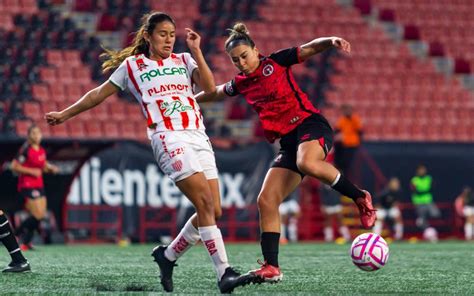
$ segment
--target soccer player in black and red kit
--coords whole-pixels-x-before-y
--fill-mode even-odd
[[[279,268],[278,257],[280,230],[280,218],[278,209],[283,200],[298,186],[305,175],[317,178],[342,194],[353,199],[359,209],[362,225],[366,228],[373,228],[376,218],[370,193],[360,189],[347,180],[333,165],[326,162],[325,158],[333,143],[333,131],[328,122],[312,104],[305,93],[299,88],[294,78],[290,66],[302,62],[316,54],[333,47],[350,53],[350,44],[342,38],[335,37],[319,38],[300,46],[277,51],[268,56],[260,55],[244,24],[238,22],[230,31],[230,35],[225,44],[226,51],[233,63],[240,72],[229,82],[216,88],[216,92],[209,94],[199,94],[197,100],[210,101],[241,94],[258,114],[267,139],[272,142],[279,138],[281,148],[272,166],[267,174],[258,198],[258,205],[260,214],[261,244],[264,261],[259,269],[251,271],[267,282],[276,282],[281,280],[283,276]]]
[[[17,157],[12,161],[11,169],[19,175],[18,186],[18,190],[25,203],[25,209],[29,212],[30,216],[17,228],[17,235],[21,236],[22,240],[21,249],[26,250],[32,249],[31,241],[35,232],[38,228],[41,220],[45,218],[47,209],[47,203],[44,191],[43,177],[43,173],[56,173],[59,171],[58,167],[49,163],[46,159],[46,151],[40,146],[42,137],[40,128],[33,124],[28,130],[28,141],[21,147]]]

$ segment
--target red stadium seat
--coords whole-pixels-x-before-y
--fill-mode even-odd
[[[43,115],[39,104],[34,102],[25,102],[23,106],[23,114],[27,117],[35,121],[41,120],[43,117]]]
[[[104,134],[102,130],[102,127],[100,122],[95,120],[90,120],[92,121],[86,121],[85,124],[86,136],[92,138],[100,138],[104,136]]]

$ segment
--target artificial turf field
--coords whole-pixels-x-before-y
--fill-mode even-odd
[[[390,256],[388,264],[381,270],[374,272],[359,271],[351,262],[348,253],[349,245],[306,243],[285,245],[280,247],[280,262],[284,276],[283,282],[275,285],[252,285],[236,289],[233,294],[249,295],[271,294],[292,295],[329,295],[408,294],[442,295],[451,294],[474,295],[474,243],[451,241],[436,244],[424,243],[411,244],[405,243],[390,243]],[[157,268],[150,255],[151,245],[134,245],[127,247],[120,247],[113,245],[86,245],[64,246],[39,246],[37,251],[30,251],[26,254],[32,266],[32,272],[23,274],[0,274],[0,295],[17,294],[42,294],[46,295],[69,294],[87,294],[104,293],[163,294],[158,280]],[[175,294],[218,294],[215,274],[203,246],[198,244],[180,259],[174,273]],[[261,258],[259,244],[227,244],[229,261],[242,272],[257,267],[256,259]],[[1,266],[8,264],[8,255],[4,251],[0,259]]]

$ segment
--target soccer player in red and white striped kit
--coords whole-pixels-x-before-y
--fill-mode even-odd
[[[307,96],[297,85],[291,70],[291,66],[302,62],[314,55],[330,48],[336,48],[350,53],[350,44],[344,39],[337,37],[318,38],[300,46],[281,50],[266,56],[260,54],[244,23],[237,23],[230,31],[230,35],[225,44],[225,49],[235,67],[240,71],[231,81],[217,87],[214,93],[201,93],[196,96],[197,101],[212,101],[241,94],[258,114],[267,139],[272,142],[279,138],[281,147],[279,153],[267,174],[258,197],[258,206],[260,214],[261,246],[265,262],[261,262],[262,267],[251,272],[267,282],[276,282],[281,280],[283,276],[278,263],[278,258],[280,231],[280,218],[278,209],[283,200],[301,183],[303,177],[307,175],[318,179],[342,194],[353,199],[359,209],[361,222],[366,229],[373,228],[376,218],[370,193],[360,189],[354,185],[332,165],[324,160],[333,144],[333,131],[329,123],[313,105]]]
[[[187,222],[179,234],[169,246],[159,246],[154,249],[152,254],[160,269],[161,284],[166,292],[173,291],[172,273],[176,260],[201,239],[207,249],[217,274],[219,290],[223,293],[230,293],[236,287],[250,283],[256,277],[252,274],[240,275],[229,265],[221,232],[216,225],[216,218],[221,215],[218,175],[214,154],[203,124],[202,115],[194,96],[193,87],[195,83],[207,94],[215,91],[214,78],[206,62],[200,47],[201,37],[195,32],[188,28],[186,41],[191,53],[173,53],[176,27],[172,18],[165,13],[155,12],[143,17],[142,24],[133,41],[132,45],[118,52],[107,50],[104,55],[107,59],[103,64],[104,72],[115,69],[108,81],[87,93],[74,104],[60,112],[49,112],[45,117],[51,125],[59,124],[103,102],[106,98],[120,90],[128,89],[137,100],[142,108],[155,157],[162,171],[167,174],[194,205],[196,212]]]

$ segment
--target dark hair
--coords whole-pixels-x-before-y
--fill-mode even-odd
[[[105,48],[104,49],[105,52],[99,56],[107,58],[102,65],[102,69],[104,73],[108,71],[118,67],[126,58],[133,55],[142,54],[148,54],[149,46],[147,42],[144,37],[144,33],[146,32],[150,35],[152,34],[157,24],[168,21],[172,23],[176,27],[174,20],[168,14],[161,12],[152,12],[154,13],[145,14],[142,18],[142,24],[140,28],[136,33],[131,45],[119,51],[110,50]]]
[[[229,36],[225,43],[225,48],[226,52],[228,52],[238,45],[244,44],[249,46],[254,49],[255,45],[255,44],[253,40],[251,39],[250,34],[245,25],[245,24],[239,22],[235,24],[234,24],[233,28],[229,29],[228,28],[229,34]]]
[[[31,124],[28,128],[27,133],[28,137],[31,133],[33,129],[38,128],[39,128],[39,126],[33,123],[34,124]]]

